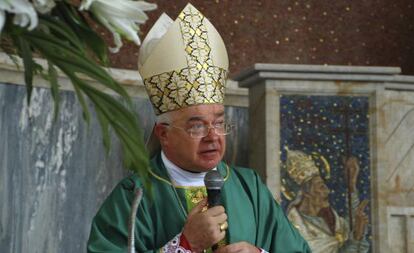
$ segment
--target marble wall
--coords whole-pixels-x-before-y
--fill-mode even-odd
[[[81,109],[68,82],[64,77],[60,77],[62,87],[60,111],[56,120],[52,116],[54,107],[50,92],[44,80],[37,78],[29,107],[26,102],[26,91],[22,73],[12,65],[0,61],[0,216],[0,253],[45,252],[84,252],[92,218],[102,202],[119,180],[129,173],[123,167],[121,149],[116,137],[112,135],[112,145],[110,153],[106,156],[102,141],[100,128],[95,114],[91,113],[92,119],[88,126],[83,119]],[[232,164],[247,165],[248,117],[246,103],[246,91],[230,85],[226,112],[229,119],[238,126],[233,134],[228,136],[228,144],[225,160]],[[143,128],[145,137],[149,135],[155,118],[149,101],[144,97],[143,88],[134,71],[111,70],[133,97],[134,105]]]
[[[120,148],[115,139],[110,155],[106,156],[102,145],[98,123],[94,117],[89,127],[83,122],[81,111],[71,91],[62,93],[61,111],[55,122],[53,116],[53,106],[49,90],[42,88],[34,89],[30,108],[26,103],[26,92],[23,86],[0,84],[0,159],[1,163],[0,170],[0,214],[0,252],[83,252],[89,231],[88,225],[99,204],[118,180],[124,176],[126,172],[122,167]]]
[[[387,169],[380,174],[383,180],[378,187],[378,192],[379,204],[387,208],[381,208],[380,217],[387,221],[386,231],[382,231],[383,238],[387,238],[388,245],[390,252],[414,252],[414,149],[414,138],[413,134],[414,126],[414,92],[409,92],[402,90],[385,90],[380,105],[381,113],[378,123],[382,126],[381,154],[385,159],[384,163]]]

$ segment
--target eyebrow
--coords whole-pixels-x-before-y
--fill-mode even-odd
[[[196,121],[202,121],[206,118],[202,116],[192,116],[194,117],[190,117],[187,121],[187,122]],[[224,116],[225,112],[224,114],[224,111],[220,111],[222,112],[215,113],[215,117],[218,117],[216,118]]]

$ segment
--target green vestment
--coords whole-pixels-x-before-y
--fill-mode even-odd
[[[228,217],[228,229],[226,235],[226,241],[230,243],[245,241],[272,253],[311,252],[306,242],[288,220],[280,206],[273,198],[270,192],[253,170],[244,168],[230,168],[222,162],[216,167],[225,179],[221,194],[223,203]],[[151,162],[151,188],[152,194],[145,192],[137,212],[135,235],[135,245],[137,252],[156,252],[183,230],[186,217],[184,213],[189,208],[188,195],[185,188],[173,186],[170,182],[168,174],[162,162],[161,156],[157,155]],[[141,187],[141,183],[135,174],[122,180],[104,202],[93,221],[88,246],[88,252],[127,252],[128,220],[133,199],[135,187]]]

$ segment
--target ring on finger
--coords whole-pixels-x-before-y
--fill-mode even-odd
[[[222,232],[226,230],[227,230],[228,226],[228,223],[226,222],[224,222],[219,225],[220,232]]]

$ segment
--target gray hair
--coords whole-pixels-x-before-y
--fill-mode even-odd
[[[156,123],[171,123],[172,119],[172,112],[166,112],[161,114],[157,116],[156,117]]]

